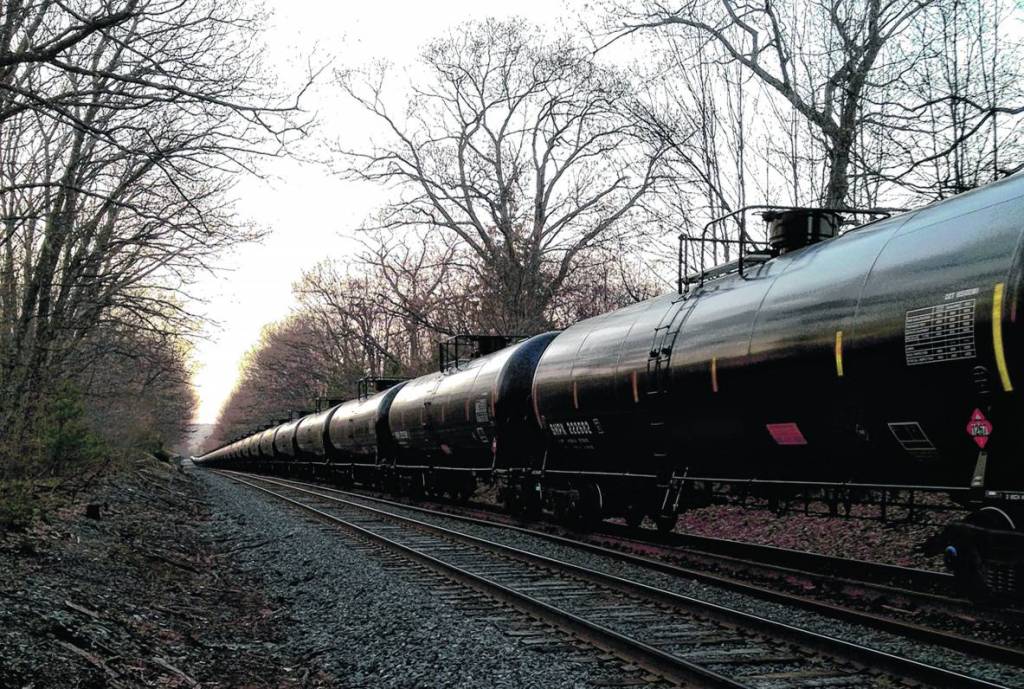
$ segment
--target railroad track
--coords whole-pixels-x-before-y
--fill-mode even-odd
[[[662,534],[650,529],[641,529],[643,542],[670,547],[683,548],[738,561],[748,565],[760,565],[836,579],[848,579],[855,571],[857,583],[904,591],[908,590],[918,593],[933,593],[948,598],[959,597],[954,576],[948,573],[876,562],[839,557],[766,545],[680,533]],[[637,530],[623,525],[603,523],[600,531],[616,538],[637,540]]]
[[[229,478],[264,492],[338,526],[393,549],[461,583],[484,592],[674,682],[688,686],[744,688],[805,687],[847,687],[852,688],[921,686],[971,688],[1002,685],[748,613],[700,600],[648,584],[524,550],[392,512],[344,496],[341,492],[270,478],[224,473]]]
[[[954,576],[948,573],[876,562],[840,557],[767,545],[674,532],[665,534],[652,529],[639,528],[603,521],[587,534],[573,533],[576,538],[583,537],[596,544],[601,536],[609,537],[608,543],[634,549],[638,545],[686,550],[690,554],[751,568],[764,567],[786,575],[813,577],[818,581],[867,586],[879,591],[933,597],[936,601],[974,605],[960,595]],[[354,494],[371,496],[388,502],[416,507],[429,504],[439,507],[438,511],[460,515],[479,515],[508,524],[527,524],[550,528],[554,526],[548,522],[525,522],[511,519],[505,510],[486,503],[461,503],[436,499],[417,503],[389,499],[374,491],[357,492],[347,491]],[[560,534],[566,531],[555,526]]]
[[[765,567],[782,573],[800,576],[813,576],[818,580],[871,586],[877,590],[922,595],[933,595],[938,599],[968,603],[959,593],[954,576],[948,573],[876,562],[840,557],[767,545],[674,532],[665,534],[652,529],[634,528],[621,524],[602,522],[594,530],[591,537],[603,535],[626,547],[634,547],[638,544],[667,548],[684,549],[689,553],[734,563],[744,567]],[[495,515],[505,515],[503,511],[477,502],[471,508]]]

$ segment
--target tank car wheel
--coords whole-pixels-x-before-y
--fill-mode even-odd
[[[992,588],[990,581],[991,572],[976,544],[970,540],[953,542],[946,546],[945,553],[946,565],[953,573],[961,590],[971,599],[981,603],[994,601],[1006,594]],[[967,516],[964,523],[969,525],[989,529],[1011,531],[1016,530],[1016,526],[1008,514],[1002,510],[994,507],[985,507]]]
[[[521,479],[510,482],[506,489],[506,506],[509,512],[520,519],[527,520],[532,520],[538,517],[542,512],[542,506],[543,500],[542,487],[539,481],[526,479]]]
[[[678,515],[659,515],[654,520],[659,533],[666,534],[671,533],[674,529],[678,520]]]
[[[601,521],[602,513],[602,495],[599,486],[591,481],[579,485],[569,492],[569,497],[564,506],[564,521],[572,528],[583,530],[591,530]]]
[[[635,529],[641,526],[645,517],[645,512],[640,506],[630,504],[627,508],[624,516],[625,522],[629,527]]]

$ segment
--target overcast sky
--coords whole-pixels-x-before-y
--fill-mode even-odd
[[[193,292],[205,301],[203,311],[216,323],[197,344],[195,384],[200,398],[197,422],[212,423],[234,386],[243,354],[256,342],[262,327],[285,316],[293,304],[290,286],[304,270],[326,257],[341,258],[353,251],[352,230],[385,199],[382,191],[374,186],[341,181],[329,176],[321,167],[283,159],[264,166],[268,180],[242,179],[238,189],[238,213],[268,233],[263,242],[241,248],[223,260],[224,271],[197,284]],[[305,66],[304,58],[314,47],[333,56],[336,67],[359,66],[381,58],[400,66],[412,64],[422,43],[464,20],[518,15],[556,29],[575,15],[573,0],[524,1],[511,3],[488,0],[440,0],[430,3],[401,0],[350,3],[327,0],[269,0],[266,5],[273,13],[266,39],[268,58],[285,83],[297,81]],[[303,105],[317,112],[320,123],[318,141],[343,137],[347,145],[365,144],[365,135],[360,126],[350,126],[362,118],[332,89],[324,87],[311,94]]]

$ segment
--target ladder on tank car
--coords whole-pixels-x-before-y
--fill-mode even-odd
[[[680,331],[696,304],[695,300],[688,299],[688,295],[682,295],[673,302],[673,307],[665,315],[655,330],[647,364],[647,377],[644,398],[648,413],[652,456],[660,465],[667,465],[670,435],[666,410],[668,393],[671,355]]]

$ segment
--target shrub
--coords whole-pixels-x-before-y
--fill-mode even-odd
[[[32,481],[18,480],[0,482],[0,532],[9,531],[24,531],[43,511],[43,499],[36,494],[35,487]]]
[[[43,465],[51,475],[60,474],[101,460],[107,449],[101,439],[94,434],[87,425],[84,406],[81,395],[73,385],[66,383],[58,387],[45,405],[37,430],[38,445]]]

